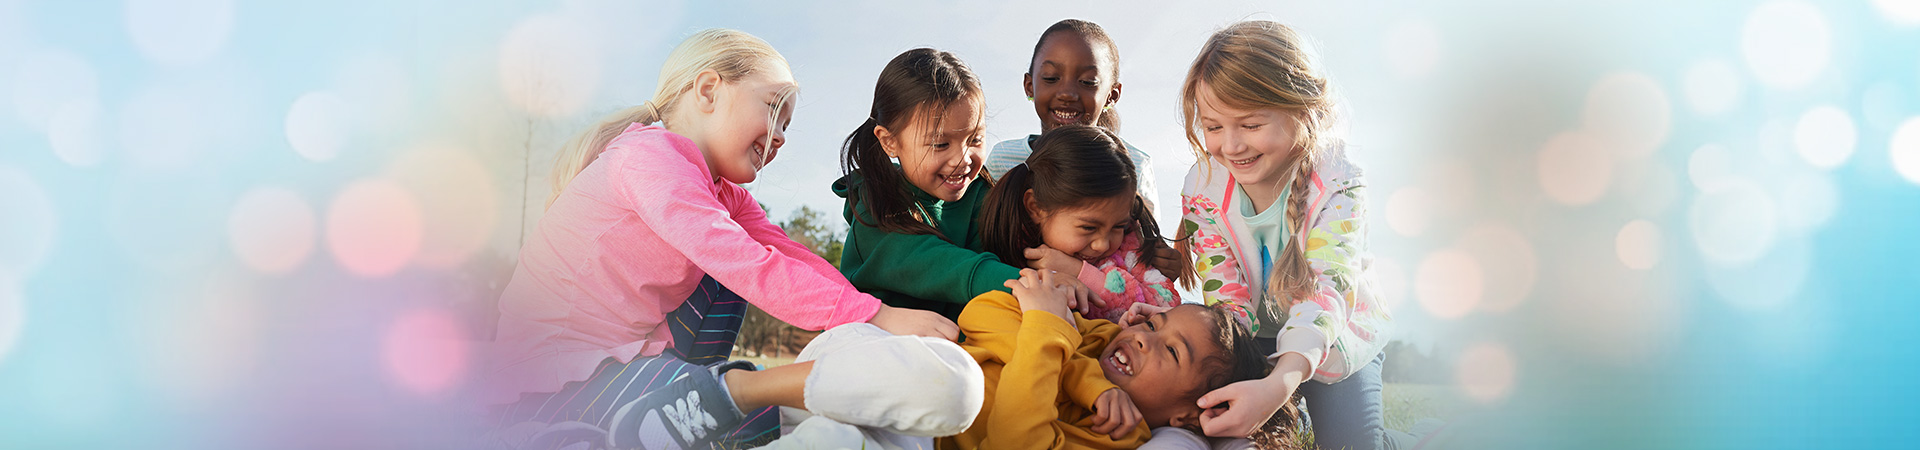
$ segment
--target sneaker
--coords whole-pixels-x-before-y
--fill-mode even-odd
[[[754,367],[750,361],[723,362],[701,370],[687,371],[660,387],[619,408],[608,426],[607,442],[612,449],[672,450],[711,449],[725,432],[738,426],[745,418],[722,388],[718,376],[727,370]]]

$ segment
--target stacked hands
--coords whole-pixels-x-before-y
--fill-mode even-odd
[[[1233,383],[1202,396],[1198,401],[1201,427],[1208,436],[1250,436],[1291,398],[1311,367],[1298,353],[1288,353],[1281,358],[1273,376]],[[1052,270],[1022,269],[1020,278],[1004,282],[1018,301],[1022,312],[1041,311],[1056,315],[1074,326],[1073,312],[1083,309],[1091,299],[1078,281]],[[1117,387],[1102,393],[1095,401],[1094,431],[1118,439],[1142,421],[1141,413],[1127,394]],[[1136,302],[1128,308],[1121,318],[1122,326],[1137,326],[1152,316],[1172,309]],[[1029,250],[1029,256],[1037,251],[1052,251],[1043,247]]]

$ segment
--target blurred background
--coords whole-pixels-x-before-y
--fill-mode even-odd
[[[1448,425],[1441,443],[1464,448],[1712,448],[1897,447],[1914,443],[1920,342],[1920,99],[1920,0],[1299,2],[853,2],[399,1],[269,2],[222,0],[0,1],[0,448],[457,448],[473,413],[461,400],[493,328],[493,304],[547,198],[554,150],[603,114],[648,100],[664,57],[681,38],[706,27],[740,28],[768,40],[790,60],[803,93],[784,149],[750,190],[790,233],[829,256],[845,227],[828,186],[838,175],[838,144],[864,117],[879,68],[900,51],[927,45],[953,52],[973,66],[987,91],[989,141],[1021,137],[1039,128],[1018,82],[1041,30],[1064,17],[1100,23],[1120,46],[1122,136],[1154,156],[1164,230],[1177,220],[1177,193],[1194,158],[1179,127],[1177,90],[1190,59],[1210,32],[1239,19],[1279,20],[1310,36],[1345,100],[1349,153],[1368,173],[1373,274],[1397,320],[1387,368],[1389,426],[1435,417]],[[745,353],[780,355],[777,323],[744,334]]]

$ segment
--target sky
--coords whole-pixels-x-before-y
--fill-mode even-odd
[[[1466,404],[1457,420],[1464,447],[1880,447],[1913,440],[1910,381],[1920,365],[1910,318],[1917,317],[1920,198],[1920,1],[1517,2],[1513,1],[1199,2],[800,2],[444,1],[245,2],[232,0],[0,1],[0,405],[0,444],[46,447],[156,445],[166,448],[428,446],[461,425],[457,405],[492,326],[492,303],[529,231],[541,218],[555,149],[607,113],[648,100],[666,53],[683,37],[710,26],[740,29],[766,39],[789,60],[802,93],[784,148],[749,190],[780,220],[802,206],[837,216],[838,145],[864,118],[879,68],[901,51],[924,46],[954,52],[979,75],[986,93],[988,141],[1021,138],[1039,127],[1018,82],[1040,31],[1064,17],[1100,23],[1120,47],[1122,137],[1153,156],[1163,229],[1177,221],[1176,198],[1194,158],[1180,128],[1177,91],[1187,66],[1208,34],[1236,20],[1279,20],[1309,37],[1343,99],[1343,136],[1368,182],[1370,274],[1395,316],[1395,336],[1451,364],[1441,378]]]

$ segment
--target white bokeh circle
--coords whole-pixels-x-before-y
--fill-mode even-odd
[[[1920,0],[1871,0],[1872,5],[1880,12],[1883,17],[1896,24],[1906,26],[1920,25]]]
[[[1695,198],[1689,212],[1689,223],[1696,246],[1709,262],[1729,265],[1746,263],[1766,254],[1778,235],[1777,209],[1772,197],[1755,183],[1742,180],[1730,183],[1726,188],[1703,193]]]
[[[1776,0],[1762,4],[1753,10],[1745,20],[1741,33],[1741,50],[1747,67],[1762,84],[1775,89],[1793,90],[1806,86],[1823,73],[1831,57],[1832,38],[1828,23],[1820,9],[1810,4],[1795,0]]]
[[[260,273],[274,275],[288,273],[305,261],[315,247],[317,223],[315,212],[305,199],[293,191],[276,187],[264,187],[250,190],[241,196],[230,212],[227,223],[229,244],[243,265]]]
[[[227,45],[235,19],[235,8],[232,0],[127,0],[125,17],[128,35],[141,55],[152,61],[171,66],[186,66],[206,61],[217,55]]]
[[[352,138],[352,110],[346,101],[338,94],[326,91],[304,93],[289,107],[284,124],[286,139],[297,153],[311,161],[322,162],[333,160]]]
[[[1795,148],[1800,157],[1813,166],[1824,169],[1831,169],[1844,164],[1854,151],[1858,138],[1854,122],[1848,114],[1839,108],[1828,105],[1813,108],[1802,114],[1794,129],[1794,138]]]
[[[31,128],[37,131],[47,130],[55,115],[64,107],[76,103],[97,108],[99,103],[99,80],[94,66],[76,53],[60,49],[44,49],[26,53],[17,63],[11,86],[14,113]]]
[[[1697,113],[1703,116],[1715,116],[1731,110],[1739,104],[1744,86],[1738,72],[1732,65],[1720,60],[1708,60],[1695,63],[1687,69],[1683,76],[1683,90],[1689,106]]]
[[[1909,182],[1920,185],[1920,117],[1911,117],[1904,121],[1896,128],[1889,141],[1889,156],[1891,164],[1898,174]]]
[[[1689,179],[1695,188],[1704,192],[1714,191],[1729,184],[1734,178],[1733,171],[1733,157],[1731,151],[1722,145],[1709,143],[1701,146],[1689,155],[1687,170]]]
[[[1791,232],[1808,232],[1816,230],[1825,225],[1835,214],[1839,207],[1840,193],[1829,175],[1822,173],[1803,172],[1791,175],[1773,188],[1779,193],[1780,222],[1783,230]]]
[[[59,109],[51,118],[47,128],[48,140],[56,156],[64,162],[75,167],[91,167],[99,165],[104,158],[102,147],[102,128],[99,108],[96,103],[76,101],[68,103]]]

